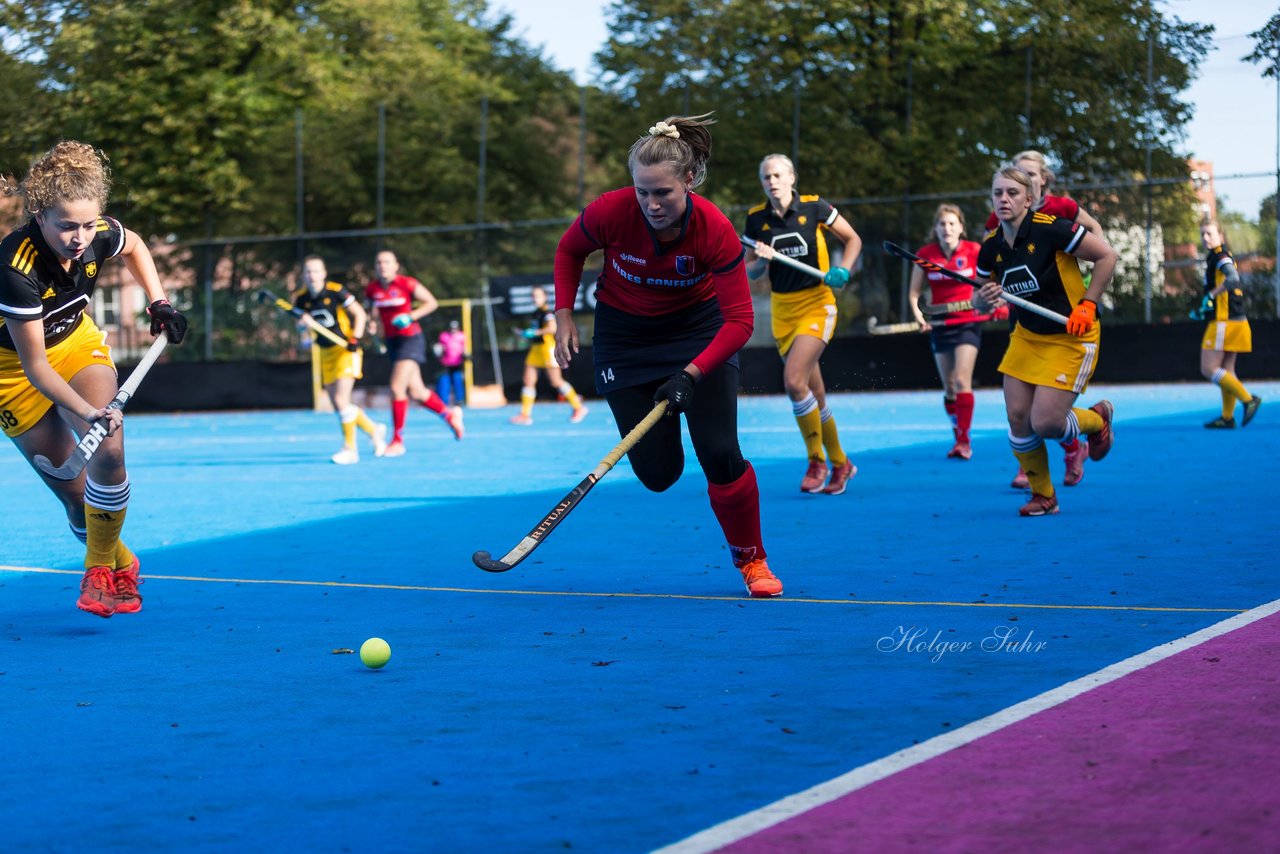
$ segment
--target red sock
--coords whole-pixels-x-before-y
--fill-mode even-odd
[[[708,482],[708,492],[710,503],[730,547],[735,565],[740,567],[753,560],[764,559],[766,555],[761,536],[759,491],[754,470],[748,461],[745,473],[732,483],[720,485]]]
[[[437,414],[443,414],[446,408],[444,403],[438,395],[427,389],[427,397],[421,403],[421,405]]]
[[[1065,451],[1070,452],[1074,452],[1078,450],[1079,446],[1078,438],[1074,438],[1068,442],[1069,441],[1063,441],[1059,443],[1061,448]]]
[[[392,401],[393,425],[393,441],[403,442],[402,434],[407,414],[409,401],[406,399]]]
[[[958,394],[955,400],[957,439],[966,443],[969,442],[972,419],[974,408],[974,395],[970,392]]]

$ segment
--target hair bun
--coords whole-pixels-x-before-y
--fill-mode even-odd
[[[665,136],[674,139],[680,139],[680,133],[676,127],[663,121],[658,121],[654,126],[650,127],[648,131],[649,135],[654,137],[661,136]]]

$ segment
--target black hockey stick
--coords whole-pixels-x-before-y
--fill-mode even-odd
[[[583,499],[593,487],[665,414],[667,407],[667,400],[658,403],[648,415],[628,433],[574,489],[569,493],[511,550],[499,560],[494,560],[488,551],[477,551],[472,555],[473,564],[486,571],[496,573],[508,571],[526,558]]]
[[[38,469],[49,478],[61,481],[72,481],[82,472],[108,434],[107,428],[102,420],[95,420],[89,424],[89,428],[79,441],[70,457],[61,466],[55,466],[46,456],[36,454],[33,459]],[[156,339],[106,408],[110,409],[123,410],[152,366],[168,344],[168,334],[162,332]]]
[[[922,258],[889,241],[884,241],[883,248],[887,253],[911,262],[926,270],[939,273],[953,279],[978,288],[982,283]],[[1067,319],[1064,315],[1002,291],[1000,298],[1019,308],[1066,325]]]

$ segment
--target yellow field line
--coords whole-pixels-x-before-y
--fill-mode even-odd
[[[281,579],[218,578],[192,576],[148,575],[146,579],[218,583],[327,587],[384,590],[529,596],[555,596],[589,598],[618,598],[742,602],[745,597],[684,594],[494,589]],[[775,601],[796,604],[867,605],[890,606],[933,606],[967,608],[1035,609],[1182,613],[1241,613],[1248,609],[1234,608],[1191,608],[1144,606],[1068,604],[934,601],[903,600],[824,599],[796,597],[782,598]],[[0,565],[0,571],[23,573],[81,575],[82,571]]]

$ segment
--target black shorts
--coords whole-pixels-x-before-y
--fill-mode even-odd
[[[664,380],[688,366],[708,345],[723,325],[723,316],[715,299],[710,299],[682,311],[656,316],[635,315],[601,303],[597,304],[592,344],[596,391],[602,395],[620,389],[634,387],[659,379]],[[727,363],[737,370],[739,360],[736,354]]]
[[[425,336],[419,332],[411,335],[390,337],[386,338],[387,354],[389,360],[393,363],[404,360],[411,360],[424,365],[426,361],[426,353]]]
[[[949,326],[936,326],[930,329],[930,340],[932,353],[950,352],[960,345],[967,344],[980,348],[981,334],[981,323],[966,323]]]

